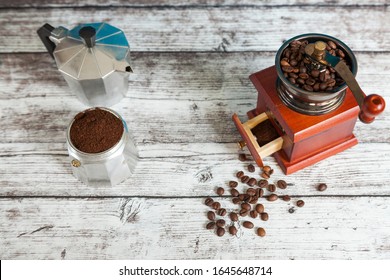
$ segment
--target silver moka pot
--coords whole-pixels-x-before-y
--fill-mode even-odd
[[[128,42],[123,32],[119,29],[106,23],[95,23],[81,24],[69,30],[61,26],[55,28],[48,24],[43,25],[37,32],[40,38],[50,54],[55,60],[58,68],[71,89],[83,103],[89,106],[110,106],[120,101],[126,94],[128,87],[128,81],[129,73],[133,71],[130,66],[130,50]]]

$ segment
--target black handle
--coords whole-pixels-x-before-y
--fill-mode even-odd
[[[85,26],[79,30],[79,35],[83,40],[85,44],[86,44],[88,48],[92,48],[95,44],[96,34],[96,29],[90,26]]]
[[[49,37],[54,29],[55,28],[47,23],[37,30],[37,33],[43,43],[51,56],[52,56],[53,59],[54,57],[53,53],[56,46],[49,38]]]

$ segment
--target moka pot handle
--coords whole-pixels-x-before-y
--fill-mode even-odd
[[[54,42],[51,41],[49,37],[54,29],[54,27],[47,23],[45,24],[37,30],[37,33],[52,58],[54,58],[54,57],[53,53],[56,46]]]

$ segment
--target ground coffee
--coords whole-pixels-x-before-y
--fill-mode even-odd
[[[70,129],[70,139],[73,145],[79,150],[86,153],[98,153],[106,151],[118,143],[122,136],[124,129],[122,121],[113,114],[103,109],[96,108],[94,109],[85,111],[77,114]]]

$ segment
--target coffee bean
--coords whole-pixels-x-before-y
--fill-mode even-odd
[[[255,170],[255,166],[253,164],[249,164],[251,165],[248,165],[248,171],[250,172],[254,172]]]
[[[265,166],[261,169],[265,172],[270,172],[272,168],[269,166]]]
[[[214,222],[210,222],[206,225],[206,229],[214,229],[216,225],[216,223]]]
[[[241,201],[238,197],[234,197],[232,200],[233,204],[240,204],[241,202]]]
[[[305,84],[305,80],[301,78],[298,78],[297,80],[296,78],[296,82],[299,84],[304,85]]]
[[[327,87],[327,83],[326,82],[322,82],[321,84],[320,82],[319,88],[321,91],[325,91]]]
[[[213,202],[211,205],[211,207],[215,210],[216,210],[220,209],[221,205],[219,202]]]
[[[306,84],[302,86],[303,89],[307,91],[311,91],[310,92],[314,91],[313,87],[309,85]]]
[[[320,85],[318,82],[313,85],[313,90],[315,91],[319,91],[320,87]]]
[[[259,198],[263,197],[264,193],[264,190],[261,188],[260,188],[256,190],[256,194]]]
[[[247,176],[245,175],[241,177],[241,182],[244,183],[249,183],[247,182],[251,179]]]
[[[248,195],[252,196],[256,195],[256,190],[253,188],[248,188],[246,192]]]
[[[340,49],[338,49],[336,53],[340,58],[344,58],[345,57],[345,53]]]
[[[258,196],[254,195],[255,196],[251,196],[250,200],[247,202],[251,204],[256,204],[258,200]]]
[[[296,204],[298,207],[303,207],[305,203],[304,202],[303,200],[298,200]]]
[[[236,177],[240,179],[244,174],[244,172],[243,171],[239,171],[236,173]]]
[[[276,191],[276,186],[273,184],[269,184],[267,188],[269,190],[267,191],[274,192]]]
[[[250,196],[247,194],[240,194],[239,196],[240,200],[244,202],[248,202],[250,200]]]
[[[214,201],[211,197],[207,197],[205,200],[205,205],[210,206],[211,206]]]
[[[243,217],[247,216],[249,212],[249,211],[245,209],[241,209],[239,212],[239,215]]]
[[[251,205],[247,203],[242,203],[241,206],[242,209],[249,210],[251,209]]]
[[[292,66],[286,61],[288,60],[281,60],[280,64],[282,65],[280,66]]]
[[[320,71],[316,69],[315,69],[311,71],[311,76],[314,78],[318,78],[320,74]]]
[[[305,80],[309,78],[309,75],[306,73],[300,73],[299,76],[301,79]]]
[[[225,216],[227,214],[227,210],[225,208],[221,208],[217,211],[218,215],[223,216]]]
[[[336,49],[337,47],[337,45],[332,41],[328,41],[327,43],[332,49]]]
[[[255,226],[254,225],[252,222],[248,221],[244,221],[242,225],[246,228],[251,229]]]
[[[238,185],[239,184],[235,181],[229,181],[229,187],[232,188],[236,188]]]
[[[219,227],[224,227],[226,223],[225,220],[221,219],[220,219],[216,221],[216,226]]]
[[[229,216],[231,220],[231,221],[235,222],[238,221],[238,217],[237,213],[233,212],[232,211],[229,215]]]
[[[264,179],[260,179],[262,180],[259,180],[258,185],[260,188],[264,188],[268,186],[268,181]]]
[[[254,210],[251,210],[249,214],[252,218],[257,218],[258,214],[259,213]]]
[[[306,84],[310,86],[314,86],[316,82],[316,80],[312,78],[308,78],[306,81]]]
[[[295,84],[296,84],[296,79],[291,77],[289,79],[290,83]]]
[[[274,194],[272,194],[268,196],[267,200],[270,201],[276,201],[278,199],[278,195]]]
[[[265,179],[269,179],[270,177],[270,175],[266,172],[262,172],[261,177]]]
[[[263,204],[257,204],[255,208],[256,212],[258,212],[260,214],[264,212],[264,208]]]
[[[250,178],[248,182],[246,183],[250,186],[253,186],[257,184],[257,180],[254,178]]]
[[[323,192],[321,191],[325,191],[327,189],[327,185],[324,183],[322,183],[318,185],[317,190]]]
[[[291,200],[290,196],[289,195],[285,195],[282,197],[283,201],[286,201],[287,202]]]
[[[237,233],[237,228],[233,225],[229,227],[229,233],[232,235],[236,235]]]
[[[242,161],[246,161],[247,159],[246,155],[244,154],[239,154],[239,160]]]
[[[268,221],[269,217],[268,213],[264,212],[260,214],[260,216],[261,220],[266,221]]]
[[[287,187],[287,183],[283,180],[278,180],[277,182],[277,186],[281,189],[286,189]]]
[[[215,213],[212,211],[208,211],[207,214],[208,219],[212,221],[215,219]]]
[[[264,237],[266,234],[265,230],[263,229],[265,228],[259,227],[257,230],[257,235],[261,237]]]
[[[231,189],[230,192],[233,197],[238,197],[239,195],[239,191],[238,193],[237,189]]]
[[[224,193],[224,188],[220,187],[218,187],[216,191],[216,193],[220,196],[222,196]]]
[[[218,227],[216,232],[219,237],[222,237],[225,233],[225,229],[221,227]]]
[[[295,69],[291,66],[282,66],[282,70],[287,73],[289,73],[293,71]]]

